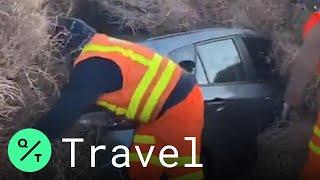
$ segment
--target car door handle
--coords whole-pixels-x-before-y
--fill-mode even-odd
[[[220,98],[214,98],[213,100],[209,100],[208,103],[210,105],[224,105],[225,103],[224,99]]]
[[[267,96],[263,99],[266,101],[271,101],[273,99],[271,97]]]

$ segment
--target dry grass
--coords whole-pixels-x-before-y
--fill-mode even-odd
[[[9,118],[16,118],[16,113],[22,108],[29,108],[37,104],[42,106],[46,105],[46,98],[50,95],[57,95],[58,91],[58,86],[57,81],[60,76],[59,72],[51,73],[54,66],[59,63],[51,54],[53,47],[49,38],[48,32],[49,22],[46,15],[46,8],[42,5],[46,2],[42,0],[36,0],[31,2],[12,0],[4,0],[0,2],[0,50],[0,77],[1,81],[0,94],[0,104],[5,104],[8,106],[0,106],[0,120],[6,120]]]
[[[0,126],[0,137],[1,161],[2,167],[0,171],[1,177],[4,178],[9,174],[4,172],[10,171],[11,166],[8,166],[8,161],[5,156],[6,145],[13,132],[17,129],[31,126],[35,117],[49,108],[49,101],[58,95],[59,89],[58,81],[62,82],[64,75],[53,71],[57,66],[58,62],[55,58],[51,56],[52,46],[48,33],[49,23],[47,19],[47,9],[44,0],[23,1],[17,0],[0,0]],[[14,173],[18,179],[20,173]]]
[[[0,27],[1,31],[0,42],[0,52],[1,76],[3,88],[1,88],[1,94],[3,98],[1,98],[1,104],[6,104],[9,106],[1,106],[0,108],[15,107],[8,111],[1,109],[0,112],[2,112],[0,116],[5,117],[9,117],[9,115],[17,110],[19,106],[23,106],[24,99],[21,87],[14,81],[17,78],[22,75],[25,68],[29,66],[29,64],[34,62],[35,57],[41,52],[39,52],[43,47],[44,43],[43,39],[46,35],[45,29],[46,21],[43,16],[33,13],[39,6],[38,1],[32,1],[35,3],[18,3],[11,1],[1,1],[1,22]],[[32,28],[36,25],[39,29]]]
[[[152,1],[144,0],[132,0],[128,1],[118,0],[105,0],[101,1],[97,1],[104,7],[103,10],[108,12],[108,13],[112,14],[112,18],[108,19],[113,24],[118,25],[122,28],[127,27],[131,28],[133,32],[135,32],[140,29],[144,29],[154,34],[161,34],[165,32],[174,32],[187,29],[192,28],[194,24],[200,21],[197,9],[193,8],[187,1],[179,0],[156,0]],[[115,19],[115,21],[111,20]]]
[[[263,133],[258,137],[258,150],[259,154],[257,164],[254,170],[254,176],[258,179],[268,179],[272,178],[291,179],[297,179],[302,168],[304,162],[306,158],[307,147],[307,143],[310,135],[312,131],[313,121],[314,117],[308,115],[304,115],[303,119],[295,118],[289,122],[276,123],[270,128]]]
[[[273,0],[266,1],[260,0],[252,0],[248,1],[242,0],[238,0],[237,3],[233,4],[232,8],[235,13],[233,25],[248,28],[253,29],[270,37],[273,39],[273,55],[278,62],[279,72],[284,76],[286,76],[288,72],[288,66],[292,61],[295,56],[298,45],[301,38],[300,32],[301,26],[301,22],[303,22],[300,17],[302,12],[299,7],[292,4],[290,0],[285,0],[281,1]]]

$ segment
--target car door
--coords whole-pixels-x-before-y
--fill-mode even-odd
[[[253,68],[250,59],[244,51],[246,51],[241,38],[237,36],[231,36],[188,45],[177,49],[169,53],[170,57],[181,66],[191,73],[195,74],[197,81],[201,86],[203,91],[206,109],[205,116],[205,124],[203,134],[202,160],[205,166],[206,175],[208,179],[217,178],[224,178],[228,179],[236,177],[255,160],[256,141],[258,122],[256,118],[261,108],[259,100],[266,94],[269,88],[252,83],[254,74]]]
[[[233,178],[237,176],[255,160],[257,128],[256,115],[259,108],[257,100],[257,88],[253,86],[249,82],[252,73],[252,69],[249,62],[244,57],[238,43],[239,39],[235,36],[231,36],[198,43],[195,45],[196,53],[196,75],[197,79],[204,74],[207,79],[206,83],[200,82],[204,94],[206,107],[205,112],[205,123],[203,135],[203,159],[207,173],[210,178]]]
[[[282,107],[282,102],[284,90],[284,86],[279,75],[275,70],[275,61],[270,57],[271,47],[272,42],[268,39],[262,37],[249,35],[243,35],[241,39],[240,43],[243,42],[243,46],[247,50],[243,50],[244,53],[248,54],[249,59],[251,60],[254,72],[253,78],[250,82],[257,87],[261,87],[269,91],[263,91],[257,92],[262,94],[260,94],[261,108],[259,120],[259,130],[260,132],[271,125],[280,115]]]

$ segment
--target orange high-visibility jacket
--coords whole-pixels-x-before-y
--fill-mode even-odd
[[[308,34],[313,28],[319,24],[320,24],[320,12],[314,12],[309,18],[304,25],[303,34],[303,38],[305,39]]]
[[[308,19],[304,25],[303,30],[303,38],[306,39],[307,35],[311,32],[313,28],[320,24],[320,12],[314,12]],[[317,71],[318,74],[320,74],[320,64],[318,64]]]
[[[93,57],[100,57],[107,60],[111,60],[119,66],[121,70],[123,81],[122,89],[115,92],[103,94],[98,100],[97,104],[105,107],[117,115],[124,116],[131,120],[137,120],[143,123],[147,123],[152,120],[156,119],[163,105],[179,80],[183,70],[171,60],[158,54],[154,50],[142,45],[118,39],[102,34],[96,34],[84,48],[79,56],[76,60],[74,65]],[[107,71],[105,76],[108,76]]]

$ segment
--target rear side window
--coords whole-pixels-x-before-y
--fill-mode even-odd
[[[201,44],[197,46],[198,55],[203,63],[204,68],[210,83],[219,83],[236,82],[245,80],[245,76],[244,72],[243,65],[238,52],[234,43],[232,39],[221,40],[217,41],[209,42],[205,44]]]
[[[273,73],[274,65],[269,56],[270,55],[271,47],[271,41],[263,39],[261,39],[253,37],[244,37],[243,39],[253,63],[253,64],[255,68],[258,80],[267,80],[272,78],[273,77]]]

